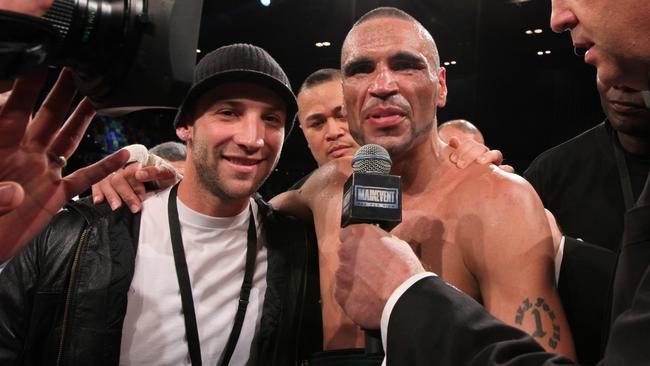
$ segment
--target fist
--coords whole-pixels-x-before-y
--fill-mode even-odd
[[[366,329],[379,329],[381,317],[385,304],[396,288],[413,275],[424,271],[420,261],[407,243],[375,226],[364,224],[359,224],[342,228],[340,234],[341,245],[338,252],[340,263],[336,273],[336,283],[334,293],[336,299],[348,316],[359,325]]]

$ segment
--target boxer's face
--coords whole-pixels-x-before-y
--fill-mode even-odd
[[[359,144],[376,143],[387,149],[392,156],[397,156],[409,150],[428,137],[434,124],[437,108],[445,105],[446,97],[445,70],[436,65],[433,43],[424,31],[408,20],[392,18],[375,18],[367,21],[353,28],[346,38],[342,52],[343,90],[350,131]]]
[[[283,142],[286,116],[286,105],[279,96],[267,88],[252,83],[226,83],[218,86],[203,95],[196,103],[194,123],[187,127],[190,137],[188,141],[188,160],[192,164],[184,166],[186,174],[196,174],[197,181],[207,190],[222,199],[238,199],[250,196],[260,187],[278,161]]]
[[[624,85],[639,90],[648,90],[648,73],[650,69],[650,1],[628,0],[552,0],[551,26],[555,32],[570,30],[574,46],[580,48],[589,49],[584,58],[585,62],[594,65],[597,69],[599,79],[607,86]]]
[[[331,160],[345,156],[351,156],[355,153],[359,146],[354,140],[349,132],[347,119],[343,115],[343,94],[340,80],[332,80],[302,90],[298,96],[299,116],[300,125],[313,155],[319,166],[324,164]]]

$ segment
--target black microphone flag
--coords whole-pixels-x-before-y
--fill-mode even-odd
[[[368,144],[361,147],[352,159],[353,172],[344,185],[344,190],[342,207],[341,226],[345,227],[349,225],[362,223],[375,224],[388,232],[401,222],[402,210],[401,185],[400,176],[388,175],[392,163],[389,154],[383,147],[375,144]]]

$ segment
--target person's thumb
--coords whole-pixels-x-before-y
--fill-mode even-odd
[[[21,204],[24,198],[24,192],[22,188],[18,183],[12,182],[0,182],[0,215],[3,215],[11,211],[17,207]]]

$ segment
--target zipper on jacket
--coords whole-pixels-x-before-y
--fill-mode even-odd
[[[60,366],[62,361],[63,356],[69,318],[70,309],[72,305],[73,287],[76,281],[76,275],[81,249],[89,234],[90,229],[87,225],[83,230],[76,248],[71,268],[71,272],[66,291],[66,297],[64,309],[63,320],[60,343],[59,344],[59,352],[58,352],[56,365]]]

